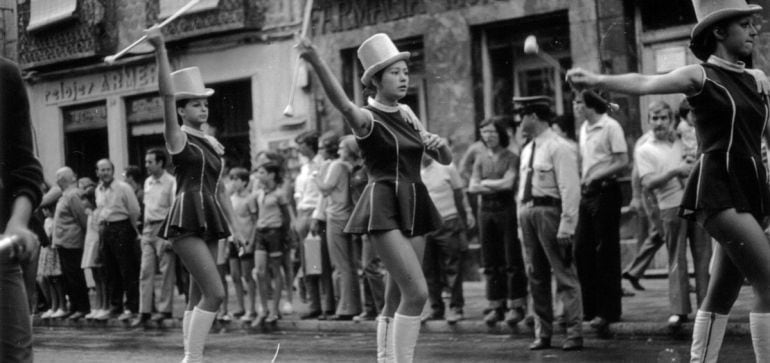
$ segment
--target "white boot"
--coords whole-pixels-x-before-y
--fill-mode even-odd
[[[696,314],[693,330],[693,340],[691,348],[691,363],[716,363],[723,340],[729,315],[725,315],[698,310]]]
[[[770,313],[752,313],[750,315],[750,329],[756,362],[770,362]]]
[[[396,313],[393,322],[394,346],[393,350],[395,357],[395,363],[413,363],[414,351],[421,326],[421,316],[407,316]]]
[[[187,354],[188,350],[189,333],[191,316],[192,316],[192,310],[185,310],[184,312],[182,324],[183,339],[184,349],[185,354]]]
[[[391,363],[394,361],[393,348],[393,321],[392,317],[380,316],[377,319],[377,363]]]
[[[191,314],[190,321],[188,341],[188,348],[182,363],[203,363],[203,353],[206,339],[216,316],[216,312],[208,312],[195,307]]]

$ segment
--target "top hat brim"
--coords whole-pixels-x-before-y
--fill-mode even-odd
[[[691,32],[691,39],[695,39],[696,37],[700,36],[702,32],[718,22],[726,19],[753,14],[761,11],[762,7],[755,4],[750,4],[745,8],[729,8],[716,11],[709,14],[699,21],[693,28]]]
[[[361,78],[361,82],[366,86],[369,86],[371,79],[373,75],[392,64],[399,61],[404,60],[408,60],[410,57],[410,52],[400,52],[390,57],[385,59],[367,68]]]
[[[188,92],[178,92],[174,94],[175,99],[178,100],[188,99],[201,98],[207,98],[214,94],[214,90],[209,88],[204,88],[204,92],[200,93]]]

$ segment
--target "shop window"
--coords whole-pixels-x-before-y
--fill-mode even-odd
[[[641,15],[643,31],[650,31],[682,25],[695,24],[696,20],[691,0],[644,0],[646,1],[637,1]]]
[[[73,169],[79,177],[90,177],[96,181],[95,168],[96,162],[100,159],[109,157],[107,126],[107,109],[105,101],[82,105],[73,106],[62,109],[65,137],[65,164]]]
[[[250,79],[207,85],[216,91],[209,99],[209,126],[212,132],[225,147],[226,151],[225,157],[229,166],[239,166],[250,168],[250,128],[249,123],[253,118],[251,83]]]
[[[72,18],[77,8],[77,0],[30,0],[30,19],[26,31],[33,31],[41,29],[53,24]]]
[[[406,96],[399,102],[409,105],[415,113],[423,122],[428,129],[430,125],[427,124],[428,116],[426,92],[425,64],[424,45],[421,37],[410,37],[393,41],[400,51],[408,51],[411,55],[408,62],[409,72],[409,87]],[[365,105],[367,97],[374,95],[367,94],[360,81],[363,70],[360,62],[357,57],[357,48],[346,49],[341,51],[343,86],[349,98],[359,105]]]
[[[145,155],[148,150],[152,148],[158,148],[165,149],[165,141],[163,137],[163,130],[164,126],[163,121],[164,114],[162,101],[156,92],[152,94],[141,95],[126,98],[126,119],[129,125],[129,137],[128,141],[129,153],[129,164],[138,166],[143,169]]]
[[[175,13],[179,9],[187,4],[191,0],[160,0],[160,11],[159,18],[162,19],[167,17]],[[187,14],[195,12],[213,9],[217,8],[219,0],[201,0],[200,2],[187,12]]]

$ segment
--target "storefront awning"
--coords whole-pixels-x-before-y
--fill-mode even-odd
[[[37,30],[61,21],[69,19],[73,17],[77,7],[77,0],[31,0],[30,15],[30,20],[26,30],[31,31]]]

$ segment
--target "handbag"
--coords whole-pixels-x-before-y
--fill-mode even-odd
[[[303,242],[304,258],[305,265],[304,270],[305,275],[319,275],[322,273],[321,258],[321,236],[309,233]]]

